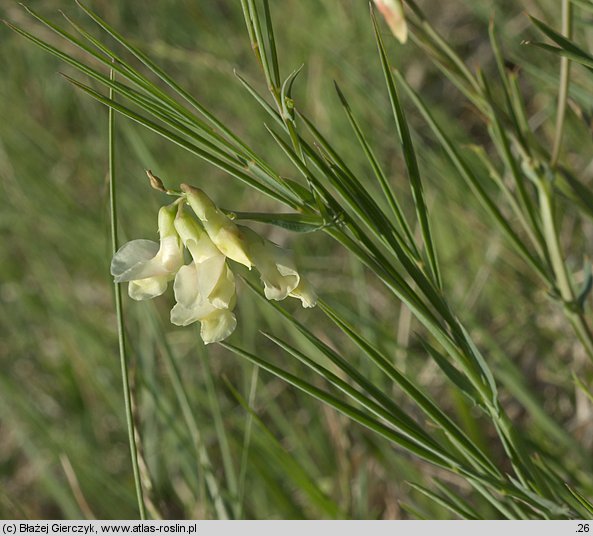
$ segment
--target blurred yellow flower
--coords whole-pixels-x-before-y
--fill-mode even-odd
[[[403,44],[406,43],[408,34],[407,24],[405,19],[401,0],[374,0],[375,4],[385,19],[394,36]]]

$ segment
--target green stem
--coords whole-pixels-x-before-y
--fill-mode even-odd
[[[564,56],[561,58],[558,103],[555,132],[552,153],[550,162],[550,166],[554,168],[558,162],[563,134],[570,75],[570,59]],[[566,38],[570,39],[572,32],[572,4],[570,0],[562,0],[562,33]]]
[[[120,283],[114,283],[115,306],[116,310],[119,353],[123,386],[124,402],[130,451],[136,492],[140,516],[142,520],[146,520],[146,511],[144,501],[138,461],[137,446],[135,440],[135,429],[132,408],[130,383],[128,373],[128,362],[126,350],[122,302],[121,287]],[[110,217],[112,251],[114,255],[118,248],[115,171],[115,123],[114,110],[110,106],[108,114],[108,149],[109,171]],[[115,80],[114,71],[110,69],[110,79]],[[114,97],[112,87],[109,91],[110,100]]]
[[[168,373],[184,420],[191,438],[196,457],[198,467],[204,474],[206,486],[211,497],[218,520],[226,520],[230,519],[229,513],[224,501],[222,493],[214,472],[213,466],[200,431],[185,387],[182,380],[182,374],[177,365],[176,360],[168,343],[157,317],[156,309],[152,307],[150,318],[156,332],[160,334],[159,343]]]
[[[577,336],[583,345],[589,357],[593,362],[593,335],[581,312],[574,310],[575,296],[565,262],[562,253],[554,215],[554,209],[551,189],[547,185],[540,183],[539,186],[541,214],[544,234],[552,266],[560,295],[565,304],[567,316]]]
[[[245,505],[245,496],[247,469],[249,454],[249,449],[251,442],[252,431],[254,418],[252,413],[248,412],[245,428],[241,458],[241,466],[239,480],[239,512],[238,519],[242,519],[244,515]],[[259,376],[259,367],[254,367],[252,372],[248,403],[249,408],[254,408]]]

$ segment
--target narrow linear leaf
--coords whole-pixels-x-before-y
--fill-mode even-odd
[[[570,492],[574,497],[585,509],[589,515],[593,516],[593,503],[580,493],[576,490],[571,487],[567,484],[566,486]]]
[[[416,385],[393,366],[387,357],[363,337],[329,305],[320,299],[319,305],[324,312],[364,353],[374,364],[406,393],[434,423],[441,427],[462,454],[493,475],[498,475],[498,471],[491,461],[484,454],[444,412]]]
[[[419,257],[415,244],[412,232],[403,213],[403,211],[390,184],[374,154],[371,147],[353,114],[350,106],[341,90],[336,82],[334,82],[337,93],[351,125],[373,171],[380,185],[386,199],[396,220],[399,224],[405,235],[407,240],[406,244],[411,248],[417,258]]]
[[[200,113],[217,129],[232,142],[236,144],[249,154],[252,158],[256,158],[255,153],[239,138],[219,120],[212,114],[195,98],[178,84],[149,58],[149,57],[132,44],[121,34],[95,13],[87,7],[79,0],[75,0],[77,5],[100,27],[108,34],[119,43],[142,63],[154,74],[184,99]]]
[[[249,186],[264,194],[291,207],[291,201],[285,198],[279,193],[259,183],[245,173],[233,167],[202,149],[150,120],[115,102],[95,91],[88,86],[65,75],[62,75],[74,85],[78,87],[98,101],[116,110],[123,115],[133,120],[203,159],[245,183]]]
[[[439,466],[443,466],[441,459],[423,448],[417,445],[403,435],[382,424],[359,410],[341,401],[337,398],[299,378],[265,361],[246,351],[222,341],[220,345],[230,351],[248,360],[300,390],[333,408],[363,426],[379,434],[425,460]]]
[[[442,506],[461,519],[468,519],[472,520],[479,519],[469,512],[452,501],[441,496],[431,491],[425,487],[415,483],[407,483],[413,488],[426,496],[436,503]]]
[[[423,116],[445,150],[449,158],[460,174],[463,179],[498,225],[522,257],[534,270],[546,284],[550,283],[548,272],[542,265],[540,260],[533,256],[500,211],[497,206],[463,160],[452,142],[440,126],[436,122],[426,106],[417,94],[396,71],[397,77]]]
[[[437,260],[437,256],[430,227],[428,211],[424,197],[422,181],[406,117],[398,95],[394,77],[393,77],[383,42],[373,9],[371,9],[371,16],[383,71],[386,82],[393,114],[397,126],[401,141],[417,215],[432,274],[438,287],[442,287],[442,282]]]
[[[320,489],[315,480],[298,462],[286,449],[278,440],[266,424],[233,385],[227,380],[225,382],[231,394],[248,414],[264,434],[264,437],[259,441],[267,452],[274,451],[274,456],[282,466],[287,475],[298,485],[300,490],[303,490],[314,504],[323,512],[324,512],[332,518],[340,519],[345,517],[339,506]],[[253,440],[257,440],[256,436]]]
[[[331,225],[333,223],[325,223],[322,218],[317,215],[285,213],[266,213],[242,212],[223,210],[231,219],[254,221],[274,225],[294,232],[303,233],[309,233],[321,230],[327,225]]]
[[[399,410],[395,416],[391,414],[378,404],[374,402],[327,369],[306,356],[284,341],[267,333],[262,334],[311,369],[324,378],[330,383],[366,409],[407,436],[419,445],[434,453],[448,463],[459,464],[446,451],[420,428],[418,424],[407,416],[403,411]]]

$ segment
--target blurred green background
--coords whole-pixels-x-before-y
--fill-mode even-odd
[[[0,28],[0,187],[2,196],[0,262],[0,518],[123,518],[137,516],[126,434],[111,281],[107,181],[107,110],[76,90],[57,74],[72,71],[6,28]],[[179,368],[215,477],[228,492],[241,467],[246,467],[243,516],[260,519],[334,517],[372,518],[447,517],[446,511],[416,492],[406,482],[429,483],[435,470],[406,456],[333,412],[262,373],[251,404],[261,421],[252,421],[251,449],[244,460],[242,444],[251,418],[233,395],[230,386],[249,399],[253,368],[219,348],[204,348],[195,328],[177,329],[166,321],[173,297],[169,294],[148,305],[124,300],[129,347],[133,361],[143,453],[154,510],[164,517],[212,517],[216,515],[206,489],[204,468],[196,462],[173,390],[165,356],[168,350]],[[568,363],[582,367],[584,359],[562,317],[522,263],[492,227],[409,106],[449,296],[503,376],[510,415],[525,426],[545,434],[560,422],[589,447],[593,442],[590,405],[573,391]],[[409,212],[413,212],[365,2],[359,0],[272,0],[283,75],[304,64],[294,99],[363,177],[370,175],[333,89],[332,80],[339,81]],[[248,41],[238,0],[144,1],[88,2],[95,9],[289,177],[295,173],[264,129],[265,116],[233,75],[233,68],[263,88]],[[450,395],[443,379],[415,341],[416,326],[406,310],[394,305],[362,268],[322,234],[293,235],[277,229],[265,229],[268,238],[295,250],[298,262],[323,297],[341,309],[364,331],[370,322],[384,327],[377,343],[455,414],[474,438],[487,446],[489,437],[465,402]],[[531,122],[545,146],[553,127],[558,59],[519,43],[535,35],[525,11],[555,25],[559,9],[555,0],[491,1],[420,2],[437,27],[473,68],[494,69],[486,28],[493,15],[507,59],[519,64]],[[171,186],[186,181],[202,188],[224,208],[248,211],[272,211],[281,209],[211,167],[125,119],[117,119],[117,141],[121,239],[155,238],[157,209],[166,199],[148,187],[143,170],[150,168]],[[412,43],[402,46],[387,38],[393,59],[460,143],[482,143],[486,139],[478,116]],[[310,349],[285,323],[241,287],[238,310],[239,327],[231,339],[290,370],[298,368],[257,332],[258,328],[293,336],[302,348]],[[590,128],[569,111],[565,159],[585,183],[591,183]],[[328,326],[318,311],[301,311],[292,303],[295,314],[329,342],[347,352],[353,349]],[[14,3],[4,0],[1,16],[54,43],[56,39]],[[562,235],[568,248],[592,242],[593,228],[567,215]],[[29,5],[58,22],[60,8],[80,20],[84,19],[72,1],[62,0],[29,1]],[[591,83],[575,68],[574,102],[586,112],[591,106]],[[577,35],[587,43],[593,39],[586,13],[577,22]],[[352,350],[352,362],[367,367]]]

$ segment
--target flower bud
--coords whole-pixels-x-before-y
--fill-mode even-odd
[[[175,229],[174,222],[177,212],[177,208],[174,202],[173,204],[161,207],[158,214],[158,225],[159,235],[161,240],[169,236],[173,236],[177,237],[177,232]]]

